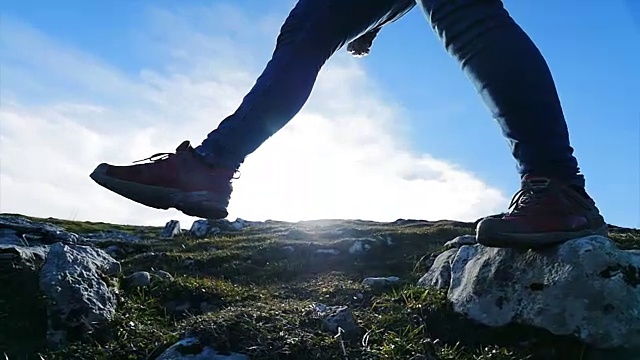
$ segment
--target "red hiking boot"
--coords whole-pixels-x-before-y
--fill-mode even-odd
[[[209,165],[197,156],[189,141],[185,141],[176,149],[176,153],[159,153],[141,161],[149,160],[152,162],[127,166],[115,166],[104,163],[99,165],[90,176],[98,184],[124,197],[147,206],[160,209],[175,208],[188,215],[208,219],[219,219],[224,218],[228,215],[227,210],[232,190],[231,181],[234,177],[236,170]]]
[[[582,193],[556,180],[538,177],[524,176],[521,188],[514,196],[510,205],[510,212],[502,217],[485,218],[478,223],[476,232],[478,243],[489,247],[530,248],[546,246],[560,243],[573,239],[594,234],[607,236],[608,228],[595,203],[586,193]]]

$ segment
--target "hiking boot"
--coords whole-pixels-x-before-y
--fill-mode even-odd
[[[597,235],[608,236],[608,227],[592,199],[581,189],[575,189],[556,180],[542,177],[524,176],[521,188],[514,196],[509,207],[510,212],[499,217],[488,217],[478,223],[476,232],[478,243],[489,247],[530,248],[552,245],[588,235]]]
[[[161,153],[135,162],[151,161],[147,163],[127,166],[115,166],[104,163],[99,165],[89,176],[98,184],[124,197],[147,206],[159,209],[175,208],[188,215],[208,219],[219,219],[224,218],[228,215],[227,210],[232,190],[231,180],[234,179],[235,169],[214,166],[207,163],[200,157],[190,145],[189,141],[185,141],[177,147],[175,153]]]

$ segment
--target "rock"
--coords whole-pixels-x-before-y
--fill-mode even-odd
[[[127,280],[130,286],[135,287],[146,287],[150,285],[151,281],[151,276],[148,272],[144,271],[138,271],[128,276]]]
[[[527,325],[545,329],[556,335],[571,335],[596,348],[640,347],[640,258],[630,252],[618,249],[613,241],[601,236],[590,236],[569,241],[558,246],[541,250],[528,250],[489,248],[479,245],[467,245],[445,252],[433,267],[419,282],[423,284],[446,283],[446,278],[450,277],[447,297],[452,303],[455,311],[487,326],[501,326],[512,323]]]
[[[48,249],[48,246],[28,247],[0,244],[0,359],[31,359],[33,350],[44,346],[47,330],[47,324],[46,303],[40,293],[38,281],[40,267],[44,263]],[[3,356],[4,351],[8,353]]]
[[[323,304],[317,304],[313,306],[314,315],[322,320],[322,326],[324,330],[334,335],[338,334],[340,327],[344,332],[345,337],[352,337],[360,335],[361,330],[348,306],[327,306]]]
[[[189,267],[194,266],[195,262],[195,260],[190,258],[188,258],[184,260],[183,263],[184,266]]]
[[[0,244],[0,272],[6,274],[11,271],[25,269],[38,270],[44,262],[47,254],[49,250],[49,246],[39,246],[27,247],[14,245]]]
[[[363,241],[355,241],[352,246],[348,250],[350,254],[357,254],[362,253],[367,251],[372,247],[367,243]]]
[[[248,222],[243,219],[239,218],[237,218],[234,222],[230,223],[230,227],[235,230],[240,230],[244,228],[249,224],[246,223]]]
[[[231,222],[225,219],[211,220],[196,220],[199,221],[206,222],[209,229],[217,228],[217,232],[233,232],[238,231],[248,226],[249,226],[250,222],[240,218],[237,218],[235,221]]]
[[[291,253],[295,252],[295,248],[292,246],[288,245],[286,246],[282,246],[284,247],[280,248],[286,252]]]
[[[446,248],[459,248],[464,245],[473,245],[477,243],[476,236],[474,235],[461,235],[445,243],[444,246]]]
[[[221,232],[220,228],[212,226],[212,224],[207,220],[196,220],[192,225],[189,231],[190,234],[196,238],[203,238],[207,236],[215,235]]]
[[[0,245],[11,245],[24,246],[28,246],[25,240],[18,236],[16,231],[12,229],[4,228],[0,228]]]
[[[132,234],[128,232],[115,230],[104,231],[84,234],[83,235],[84,240],[91,242],[97,243],[111,241],[121,242],[128,243],[136,243],[142,240],[139,236]]]
[[[412,219],[398,219],[391,223],[394,225],[401,226],[413,226],[420,225],[427,226],[432,224],[432,222],[424,220]]]
[[[3,215],[0,215],[0,229],[11,229],[16,236],[28,242],[28,244],[20,243],[26,245],[49,244],[57,242],[61,242],[65,244],[75,244],[83,239],[75,233],[68,232],[57,226],[47,223],[39,223],[23,217]]]
[[[107,254],[116,259],[121,257],[125,255],[125,252],[119,246],[115,245],[111,245],[104,249],[104,250]]]
[[[165,307],[168,312],[172,314],[180,316],[186,314],[192,313],[192,305],[190,301],[186,300],[171,300],[166,302]]]
[[[451,264],[453,260],[458,253],[458,249],[448,249],[440,255],[436,257],[426,274],[418,281],[418,285],[438,288],[439,289],[449,289],[451,282]]]
[[[427,271],[432,268],[439,254],[435,253],[428,254],[429,256],[427,257],[426,255],[420,260],[424,262],[423,263],[424,269]]]
[[[197,338],[191,337],[179,341],[170,347],[159,356],[156,360],[250,360],[247,355],[237,353],[221,354],[216,351],[212,348],[201,343],[201,341]]]
[[[189,231],[191,235],[197,238],[201,238],[205,237],[208,233],[209,229],[209,225],[207,220],[197,220],[195,221],[194,221]]]
[[[391,285],[400,281],[400,278],[395,276],[391,276],[389,277],[369,277],[365,278],[362,282],[362,285],[374,288],[382,288]]]
[[[50,247],[48,254],[39,274],[39,280],[40,288],[47,298],[49,304],[47,310],[49,326],[47,337],[49,344],[54,348],[58,348],[64,345],[67,341],[79,339],[105,324],[112,319],[116,308],[116,292],[105,283],[104,277],[120,273],[120,264],[103,251],[92,247],[75,245],[68,246],[61,243],[56,243]]]
[[[338,254],[341,252],[335,249],[317,249],[316,252],[318,254],[339,255]]]
[[[159,270],[155,272],[154,275],[163,280],[173,280],[173,276],[168,272],[163,270]]]
[[[180,223],[178,220],[170,220],[170,221],[166,223],[160,235],[161,238],[173,238],[181,234]]]

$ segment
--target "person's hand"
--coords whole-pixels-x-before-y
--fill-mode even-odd
[[[364,34],[350,42],[347,46],[347,50],[352,56],[357,57],[361,57],[365,56],[369,54],[373,41],[377,35],[381,28],[376,28]]]

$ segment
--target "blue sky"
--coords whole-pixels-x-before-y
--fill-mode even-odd
[[[605,3],[545,0],[534,2],[506,1],[506,8],[542,50],[555,77],[578,160],[587,179],[587,186],[609,222],[623,226],[640,227],[640,111],[638,85],[640,81],[640,3],[632,0],[610,0]],[[37,51],[55,46],[57,56],[68,50],[79,64],[91,63],[116,74],[132,85],[151,82],[145,75],[149,71],[174,79],[170,72],[181,65],[168,62],[166,56],[157,56],[158,48],[173,42],[190,58],[213,54],[210,66],[238,62],[239,84],[235,94],[223,103],[230,109],[238,102],[270,55],[277,29],[293,2],[242,0],[225,3],[218,1],[191,1],[187,7],[173,1],[55,1],[29,0],[4,4],[3,18],[12,20],[11,29],[30,29],[47,38],[27,51]],[[402,133],[395,141],[407,146],[416,160],[423,155],[462,170],[487,186],[477,192],[498,191],[501,196],[487,196],[492,204],[473,213],[456,210],[438,212],[436,207],[420,216],[420,204],[406,204],[417,211],[402,213],[402,202],[412,200],[398,195],[396,213],[370,213],[354,206],[353,212],[309,211],[305,217],[364,217],[380,219],[406,217],[436,218],[456,216],[469,218],[502,207],[519,185],[513,160],[497,126],[454,60],[446,53],[417,7],[401,20],[385,28],[375,42],[370,57],[350,60],[343,50],[321,75],[330,90],[332,76],[352,67],[367,79],[356,79],[352,96],[380,98],[393,110]],[[108,108],[119,104],[115,90],[103,98],[89,97],[89,92],[106,93],[99,85],[61,80],[63,73],[43,72],[45,59],[25,60],[22,45],[9,44],[7,54],[0,56],[4,70],[3,92],[27,110],[30,105],[53,106],[53,99],[95,104]],[[51,206],[51,216],[88,218],[111,218],[106,213],[83,213],[83,205]],[[315,113],[331,118],[332,112],[323,109],[323,85],[313,95],[304,111],[311,119]],[[114,206],[127,204],[83,183],[94,195],[86,195]],[[109,122],[82,125],[92,134],[113,131],[120,125]],[[254,202],[248,181],[234,201],[248,208]],[[183,44],[181,32],[174,29],[176,18],[191,31],[188,46]],[[9,203],[2,211],[45,211]],[[238,59],[218,54],[237,52],[236,47],[249,50]],[[30,176],[16,164],[13,180]],[[263,177],[255,161],[247,176]],[[423,203],[434,202],[440,207],[449,197],[430,200],[426,194]],[[314,198],[310,197],[299,209],[313,209]],[[54,124],[53,115],[40,115],[44,124]],[[292,122],[305,131],[303,114]],[[110,161],[105,152],[96,152],[95,160]],[[221,39],[219,43],[208,45],[205,35]],[[197,65],[208,76],[206,58]],[[473,192],[472,206],[485,198]],[[33,79],[34,85],[27,89],[22,77]],[[284,133],[280,145],[294,143]],[[3,44],[13,34],[3,29]],[[166,136],[168,145],[182,140]],[[3,193],[18,192],[3,184]],[[130,154],[142,158],[149,154],[140,152]],[[84,169],[87,175],[91,170],[88,159]],[[53,181],[45,186],[64,187]],[[237,216],[245,214],[250,211],[240,208]],[[452,203],[466,200],[450,197]],[[148,131],[141,124],[136,131]],[[300,189],[302,195],[314,190]],[[346,200],[366,199],[364,195]],[[156,151],[153,143],[145,146]],[[125,216],[113,220],[127,221]],[[181,99],[186,104],[193,100]]]

